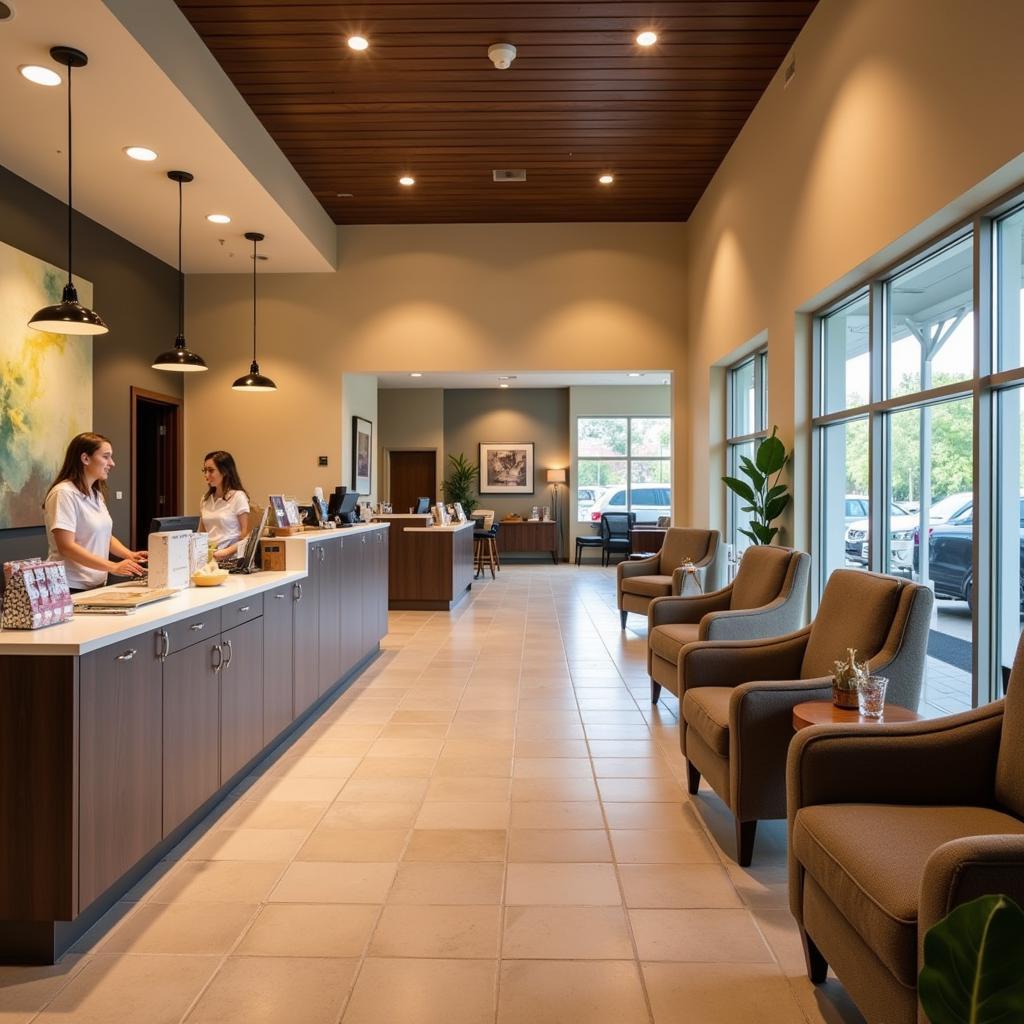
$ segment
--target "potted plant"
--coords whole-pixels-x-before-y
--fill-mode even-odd
[[[449,504],[460,502],[468,517],[476,507],[475,486],[479,471],[479,467],[469,462],[463,452],[457,456],[449,454],[447,459],[450,464],[448,477],[442,482],[442,492],[445,502]]]
[[[727,487],[747,503],[740,509],[751,514],[749,528],[739,530],[755,544],[770,544],[780,529],[771,524],[781,516],[790,503],[790,496],[787,486],[778,482],[792,458],[792,452],[787,453],[782,442],[777,436],[777,427],[773,426],[771,435],[763,439],[757,447],[753,461],[744,456],[740,461],[740,469],[749,479],[749,483],[735,477],[726,476],[722,478]]]
[[[858,709],[858,689],[860,682],[868,677],[870,673],[866,663],[860,663],[856,661],[857,651],[852,648],[848,648],[847,660],[843,661],[838,660],[834,662],[833,682],[832,686],[833,698],[833,703],[836,707],[848,709]]]

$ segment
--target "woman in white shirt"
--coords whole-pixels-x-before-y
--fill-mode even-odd
[[[203,465],[203,472],[208,489],[200,505],[200,532],[206,532],[215,549],[214,556],[218,561],[236,556],[242,539],[248,535],[250,506],[247,494],[241,483],[234,459],[230,453],[219,450],[206,454]]]
[[[62,467],[47,493],[43,506],[49,547],[48,559],[64,559],[69,588],[75,592],[106,585],[108,573],[118,576],[142,576],[144,571],[140,563],[147,559],[147,551],[131,551],[112,535],[112,520],[105,502],[106,480],[115,465],[110,440],[96,433],[82,433],[73,438],[68,446]]]

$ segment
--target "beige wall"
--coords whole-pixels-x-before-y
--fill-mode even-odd
[[[718,491],[724,410],[708,396],[715,365],[727,362],[763,331],[769,342],[769,419],[797,449],[794,477],[797,516],[785,540],[809,543],[809,312],[873,270],[878,269],[1024,179],[1018,112],[1024,105],[1024,66],[1019,51],[1024,32],[1024,5],[1017,0],[822,0],[795,44],[796,76],[784,90],[780,73],[767,90],[688,223],[690,373],[683,380],[687,465],[681,468],[691,482],[687,509],[692,522],[711,514],[719,523],[725,508]]]
[[[186,381],[187,408],[186,451],[192,465],[199,451],[222,445],[237,454],[244,480],[257,496],[274,490],[306,494],[313,485],[334,486],[341,455],[334,450],[327,470],[317,468],[317,456],[343,436],[342,374],[395,370],[456,371],[581,370],[602,369],[682,371],[685,367],[684,224],[556,224],[540,225],[369,226],[339,228],[339,270],[331,275],[273,275],[273,237],[267,239],[259,283],[259,362],[280,388],[274,395],[239,395],[230,390],[230,381],[246,371],[250,358],[250,284],[244,275],[189,277],[188,326],[189,343],[206,357],[211,371]],[[189,502],[198,500],[195,480]]]
[[[436,454],[435,465],[437,492],[431,497],[440,498],[440,485],[445,476],[444,431],[444,390],[436,388],[410,388],[406,389],[381,389],[378,393],[378,449],[381,472],[378,494],[382,500],[390,500],[388,452],[396,451],[434,450]]]
[[[358,416],[371,422],[371,466],[370,491],[360,503],[364,500],[371,504],[375,503],[380,492],[379,474],[382,466],[377,457],[377,436],[379,428],[378,403],[378,382],[375,376],[367,374],[346,374],[342,378],[341,405],[342,409],[341,438],[341,484],[353,490],[353,417]]]

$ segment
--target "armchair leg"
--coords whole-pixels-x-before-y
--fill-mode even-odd
[[[757,824],[757,820],[743,821],[736,819],[735,823],[736,833],[737,861],[739,865],[745,867],[751,864]]]
[[[620,618],[621,628],[625,630],[627,619],[628,611],[623,609],[624,610],[620,610]]]
[[[824,956],[804,929],[801,929],[801,936],[808,978],[815,985],[823,984],[826,980],[828,964]]]
[[[687,787],[689,795],[694,795],[698,793],[700,780],[701,776],[700,772],[693,763],[688,761],[687,764]]]
[[[655,682],[652,677],[651,682],[651,701],[652,705],[657,704],[660,696],[661,688],[662,690],[661,684]]]

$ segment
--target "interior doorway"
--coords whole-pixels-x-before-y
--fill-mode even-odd
[[[436,465],[436,450],[397,451],[393,450],[389,452],[390,473],[389,492],[392,508],[397,513],[403,513],[415,506],[418,497],[430,497],[432,502],[436,500],[437,492]]]
[[[152,517],[183,514],[183,437],[182,399],[131,387],[132,529],[132,549],[144,548]]]

